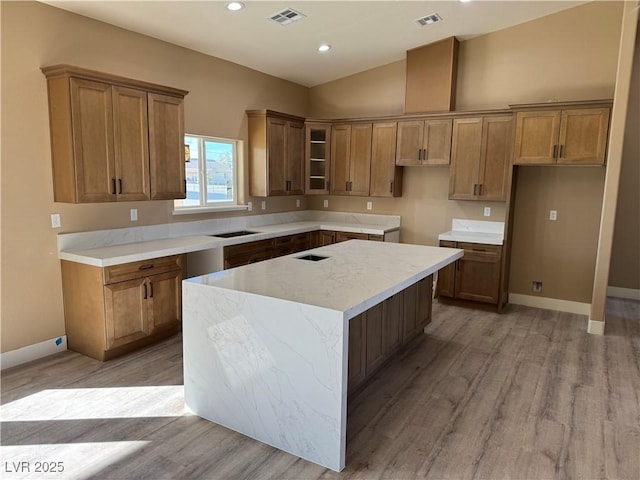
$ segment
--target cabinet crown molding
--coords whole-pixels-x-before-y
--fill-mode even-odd
[[[612,107],[613,103],[613,99],[597,99],[599,100],[594,100],[554,102],[530,103],[524,104],[513,104],[508,106],[513,110],[544,109],[556,109],[561,108],[565,109],[570,108],[582,108],[605,107]]]
[[[59,77],[71,77],[103,82],[107,82],[114,85],[143,89],[155,93],[178,97],[185,97],[189,92],[185,90],[175,88],[120,76],[65,64],[51,65],[53,66],[42,67],[41,70],[47,79]]]

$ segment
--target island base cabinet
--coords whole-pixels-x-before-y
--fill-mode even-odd
[[[67,341],[69,349],[102,361],[110,359],[162,339],[177,332],[181,321],[181,306],[182,256],[173,256],[103,268],[62,260],[62,273]]]
[[[395,295],[376,305],[349,321],[348,386],[348,394],[359,391],[376,372],[404,346],[408,344],[420,334],[431,319],[432,294],[433,276],[429,276]]]

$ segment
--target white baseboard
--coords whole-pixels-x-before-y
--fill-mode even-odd
[[[607,296],[619,298],[636,300],[640,300],[640,289],[632,289],[620,287],[608,286],[607,292]]]
[[[589,318],[587,332],[591,334],[600,335],[604,335],[605,327],[605,322],[603,321],[598,321],[590,319]]]
[[[2,370],[9,368],[48,356],[63,351],[67,350],[67,337],[65,335],[60,337],[6,352],[0,354],[0,365]]]
[[[551,298],[547,297],[533,296],[513,293],[509,293],[509,303],[520,305],[566,312],[590,316],[591,304]]]

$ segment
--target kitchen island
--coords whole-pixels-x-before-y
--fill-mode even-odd
[[[349,365],[356,357],[350,349],[350,331],[355,321],[387,300],[395,297],[462,256],[462,250],[404,244],[353,240],[183,281],[183,331],[185,404],[197,415],[320,465],[339,472],[345,465],[348,384],[353,365]]]

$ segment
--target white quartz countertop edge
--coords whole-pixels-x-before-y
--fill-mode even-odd
[[[250,231],[254,230],[259,233],[239,237],[225,238],[210,236],[220,232],[215,232],[205,235],[193,235],[141,242],[123,244],[84,250],[60,251],[58,255],[59,259],[100,267],[105,267],[166,256],[181,254],[215,248],[307,232],[318,230],[332,230],[353,233],[380,235],[400,229],[398,226],[392,227],[380,225],[354,224],[335,222],[294,222],[296,223],[278,224],[246,228]]]
[[[463,231],[457,231],[453,230],[448,232],[443,233],[438,235],[438,240],[460,242],[477,243],[493,245],[503,245],[504,234]]]

